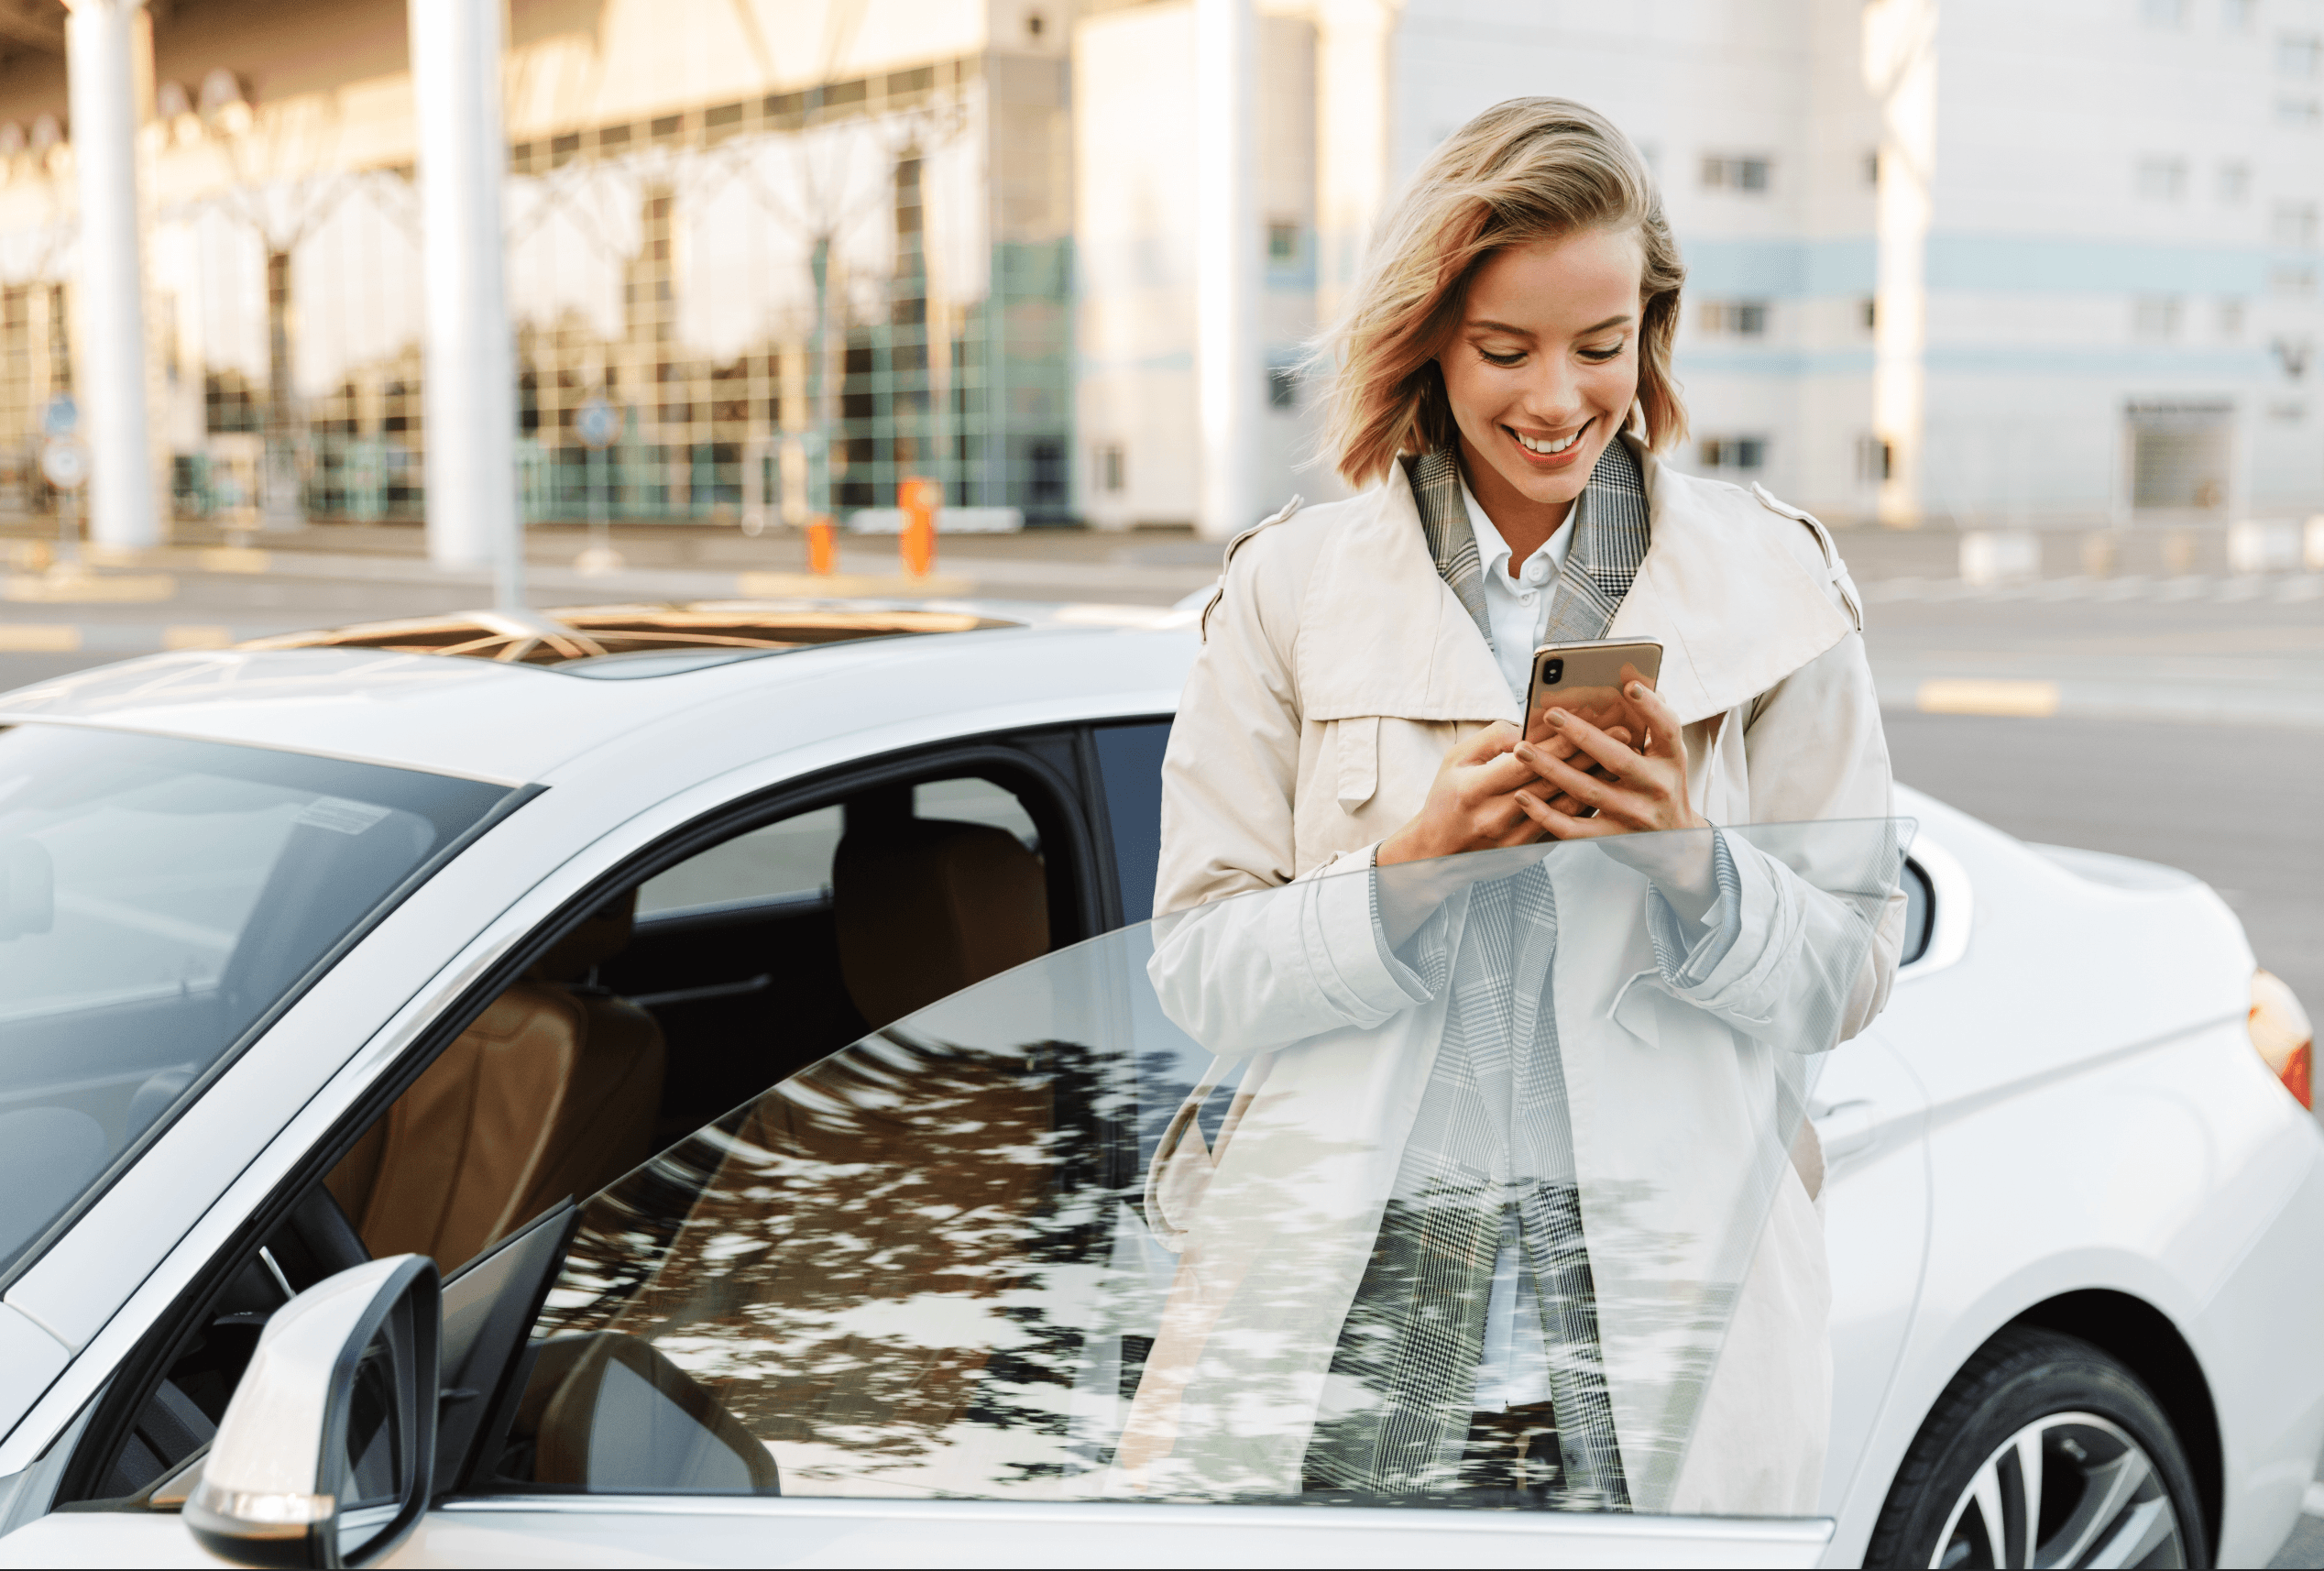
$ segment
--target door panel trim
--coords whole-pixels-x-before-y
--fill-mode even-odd
[[[497,1519],[518,1532],[536,1522],[543,1548],[579,1531],[589,1549],[611,1557],[634,1548],[712,1565],[743,1553],[761,1564],[893,1563],[940,1552],[948,1564],[1179,1566],[1228,1555],[1242,1565],[1411,1567],[1431,1563],[1629,1566],[1809,1567],[1818,1565],[1835,1529],[1831,1519],[1753,1519],[1346,1507],[1175,1505],[1089,1501],[1042,1502],[782,1498],[559,1495],[463,1498],[439,1502],[422,1530],[421,1554],[430,1532]],[[634,1522],[635,1542],[608,1518]],[[776,1521],[790,1524],[781,1535],[765,1531]],[[674,1519],[691,1519],[693,1531],[677,1528]]]

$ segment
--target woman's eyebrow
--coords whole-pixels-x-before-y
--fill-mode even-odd
[[[1471,320],[1466,325],[1470,331],[1499,333],[1528,339],[1535,337],[1535,333],[1531,330],[1492,320]],[[1581,330],[1577,336],[1584,336],[1630,323],[1633,317],[1628,313],[1619,313]]]

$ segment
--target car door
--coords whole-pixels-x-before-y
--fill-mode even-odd
[[[1256,1138],[1296,1142],[1260,1067],[1221,1063],[1156,985],[1187,928],[1168,921],[1131,925],[970,986],[871,1034],[700,1131],[587,1204],[533,1330],[526,1389],[497,1458],[441,1501],[393,1563],[426,1566],[484,1557],[597,1564],[641,1553],[706,1564],[929,1558],[1157,1564],[1227,1555],[1367,1565],[1485,1554],[1529,1564],[1815,1564],[1829,1536],[1822,1519],[1717,1520],[1584,1507],[1585,1500],[1444,1489],[1416,1498],[1320,1469],[1324,1423],[1304,1376],[1320,1357],[1300,1294],[1346,1233],[1381,1225],[1318,1175],[1347,1148],[1284,1171],[1267,1214],[1284,1244],[1263,1289],[1255,1273],[1227,1291],[1266,1302],[1222,1308],[1185,1255],[1223,1152]],[[1661,1329],[1675,1363],[1716,1356],[1732,1280],[1702,1278],[1702,1260],[1748,1261],[1761,1214],[1738,1214],[1741,1250],[1684,1247],[1697,1265],[1642,1291],[1687,1308]],[[1200,1399],[1236,1409],[1224,1424],[1185,1420],[1207,1357],[1239,1337],[1246,1379]],[[1693,1416],[1682,1399],[1631,1440],[1645,1490],[1655,1454],[1683,1454]],[[1316,893],[1297,885],[1228,903],[1255,932]],[[1636,1274],[1665,1242],[1620,1238],[1618,1221],[1601,1235],[1595,1258]]]

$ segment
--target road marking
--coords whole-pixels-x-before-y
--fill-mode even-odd
[[[225,546],[202,549],[196,555],[197,565],[202,571],[220,573],[260,574],[269,571],[271,559],[269,552],[258,548]]]
[[[213,624],[172,624],[162,629],[162,645],[165,650],[193,650],[225,648],[236,642],[230,627]]]
[[[0,597],[11,601],[51,604],[148,602],[171,599],[177,592],[177,579],[166,575],[101,577],[82,572],[36,574],[13,574],[0,581]]]
[[[2043,718],[2055,715],[2060,705],[2057,684],[2046,680],[1988,679],[1930,679],[1919,684],[1915,708],[1927,713]]]
[[[77,626],[69,624],[0,623],[0,651],[15,653],[74,653],[81,648],[81,631]]]
[[[962,596],[973,592],[973,581],[962,577],[934,575],[922,578],[840,574],[822,575],[766,572],[745,572],[736,575],[736,594],[744,599],[861,597],[903,599]]]
[[[2207,599],[2227,604],[2268,599],[2292,604],[2324,597],[2324,574],[2310,572],[2284,575],[2184,576],[2157,577],[2134,575],[2105,579],[2080,576],[1988,586],[1974,585],[1964,580],[1907,577],[1867,581],[1862,588],[1870,602],[1948,603],[1961,601],[2001,602],[2031,599],[2043,602],[2155,600],[2176,602]]]

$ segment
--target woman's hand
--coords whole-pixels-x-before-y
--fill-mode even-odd
[[[1382,842],[1376,862],[1384,865],[1533,842],[1541,833],[1514,795],[1526,786],[1540,789],[1537,770],[1511,751],[1522,742],[1517,726],[1497,720],[1452,747],[1445,754],[1419,814]]]
[[[1544,786],[1513,794],[1530,820],[1556,840],[1598,839],[1634,833],[1709,828],[1690,804],[1685,748],[1676,713],[1644,682],[1630,681],[1624,689],[1648,735],[1644,751],[1635,751],[1606,731],[1559,708],[1548,712],[1554,740],[1564,740],[1597,767],[1586,773],[1556,755],[1555,747],[1521,743],[1515,755],[1537,773]],[[1620,855],[1652,878],[1681,916],[1701,922],[1716,896],[1709,836],[1675,837],[1639,844],[1636,853]],[[1567,802],[1595,809],[1595,817],[1578,817]],[[1559,796],[1544,801],[1553,788]]]
[[[1643,752],[1562,708],[1547,711],[1553,736],[1597,766],[1587,773],[1560,755],[1555,746],[1519,742],[1512,754],[1557,794],[1537,786],[1514,792],[1512,798],[1531,821],[1557,840],[1582,839],[1625,833],[1707,827],[1690,803],[1685,750],[1676,715],[1651,687],[1634,680],[1624,690],[1645,726],[1648,741]],[[1586,818],[1559,806],[1565,800],[1596,812]]]
[[[1544,796],[1540,772],[1520,755],[1529,750],[1562,762],[1575,757],[1581,747],[1575,739],[1558,734],[1538,747],[1523,742],[1515,725],[1496,721],[1448,750],[1419,814],[1383,842],[1376,861],[1382,865],[1533,842],[1542,837],[1517,794],[1529,791],[1536,797]],[[1580,814],[1584,806],[1569,793],[1552,796],[1549,805],[1562,814]],[[1611,739],[1626,753],[1632,735],[1627,727],[1617,725],[1595,734]],[[1605,781],[1613,778],[1602,764],[1587,760],[1590,777]]]

